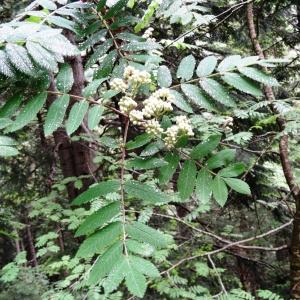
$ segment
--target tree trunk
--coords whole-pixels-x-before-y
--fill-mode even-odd
[[[36,254],[36,250],[34,244],[34,240],[31,229],[31,225],[27,217],[26,218],[26,234],[28,246],[30,257],[30,261],[32,266],[34,267],[38,266],[38,264]]]
[[[60,161],[62,172],[65,178],[70,177],[77,177],[83,175],[92,175],[96,168],[93,162],[93,152],[88,143],[80,141],[72,142],[66,132],[64,128],[60,128],[54,133],[55,149],[58,153]],[[73,71],[74,83],[70,93],[71,95],[80,96],[82,95],[82,91],[84,87],[84,70],[81,56],[79,55],[72,58],[68,61],[71,66]],[[73,183],[69,183],[67,187],[69,198],[71,200],[78,196],[82,191],[86,190],[91,183],[91,179],[83,179],[83,187],[80,191],[75,188]],[[58,96],[49,94],[47,102],[48,108]],[[66,37],[74,44],[74,35],[70,32],[66,32]],[[55,81],[52,78],[49,90],[52,91],[56,91]],[[81,134],[82,128],[78,129],[77,134]],[[71,101],[71,105],[75,102]]]

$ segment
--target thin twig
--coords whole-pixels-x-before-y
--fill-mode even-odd
[[[270,235],[274,234],[283,229],[291,225],[293,221],[293,219],[290,220],[290,221],[276,228],[262,234],[232,243],[225,246],[219,249],[214,250],[209,252],[199,254],[182,259],[168,269],[160,273],[162,275],[167,273],[184,263],[204,256],[213,255],[221,252],[229,248],[245,243],[247,243],[254,240],[263,238]]]
[[[210,255],[208,255],[208,259],[210,262],[215,273],[217,277],[223,293],[227,295],[227,292],[225,287],[223,283],[220,275]]]
[[[121,177],[120,175],[121,183],[121,202],[122,220],[123,240],[123,244],[126,257],[127,255],[128,257],[128,253],[126,245],[126,231],[125,227],[126,221],[125,199],[125,193],[124,189],[125,181],[124,177],[125,173],[125,169],[126,149],[126,145],[128,134],[128,132],[130,121],[128,118],[126,120],[123,138],[122,148],[121,165]]]

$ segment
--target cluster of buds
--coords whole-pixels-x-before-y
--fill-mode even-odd
[[[124,80],[119,78],[117,78],[113,79],[110,83],[111,89],[117,91],[122,92],[126,92],[127,88],[128,90],[128,85]]]
[[[137,110],[133,110],[129,113],[129,117],[131,121],[134,125],[140,125],[142,124],[144,120],[144,116],[142,111]]]
[[[164,140],[165,143],[168,149],[173,148],[178,140],[181,136],[194,136],[194,133],[190,122],[187,118],[186,116],[179,116],[175,118],[176,122],[176,125],[173,125],[167,129],[166,134],[166,138],[165,136]]]
[[[228,133],[232,132],[233,120],[233,118],[231,117],[226,117],[222,125],[222,128],[226,131],[224,132]]]
[[[138,85],[151,83],[151,74],[146,71],[140,71],[131,66],[127,66],[124,71],[124,79],[131,84]]]
[[[123,113],[130,113],[133,109],[137,107],[137,102],[132,99],[132,98],[128,96],[124,96],[120,99],[119,103],[120,111]]]
[[[120,111],[123,113],[128,115],[131,122],[135,125],[142,125],[147,133],[156,136],[164,136],[165,143],[168,148],[172,148],[181,136],[193,136],[194,134],[189,120],[184,116],[180,116],[176,117],[176,125],[172,126],[165,131],[161,126],[159,121],[162,116],[166,113],[173,111],[172,102],[174,101],[174,97],[168,88],[161,88],[150,95],[147,99],[143,101],[143,107],[141,110],[137,109],[138,104],[135,99],[138,89],[142,84],[147,84],[151,83],[151,75],[145,71],[140,71],[130,66],[129,66],[124,69],[123,79],[116,78],[111,81],[111,88],[116,91],[123,92],[125,95],[120,99],[119,103]],[[148,35],[154,30],[148,29]]]
[[[165,113],[173,111],[172,103],[173,99],[173,96],[168,89],[164,88],[157,91],[153,94],[147,99],[143,102],[144,106],[143,113],[146,118],[150,118],[153,117],[158,118],[165,114]]]
[[[149,27],[145,32],[142,37],[146,39],[148,40],[146,41],[150,41],[155,42],[156,40],[156,39],[152,37],[154,29],[155,28]]]
[[[152,120],[147,120],[144,126],[145,126],[145,129],[146,133],[156,136],[158,136],[163,133],[164,130],[163,129],[160,125],[160,123],[155,119],[150,119]]]

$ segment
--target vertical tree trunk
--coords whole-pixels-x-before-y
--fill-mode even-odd
[[[288,143],[289,137],[285,134],[280,138],[279,147],[280,155],[283,172],[287,183],[295,201],[296,207],[296,212],[294,216],[293,228],[291,240],[290,253],[290,269],[291,291],[291,299],[300,299],[300,189],[296,182],[292,171],[292,167],[289,158],[288,147]],[[261,58],[265,58],[264,54],[261,47],[255,30],[253,12],[253,2],[248,4],[247,5],[247,18],[250,37],[251,40],[256,53]],[[271,87],[266,86],[264,89],[266,97],[270,102],[275,99],[273,91]],[[282,132],[285,127],[285,120],[282,118],[278,118],[277,121],[279,127]],[[276,112],[273,106],[271,105],[272,110]]]
[[[35,246],[34,245],[34,240],[31,229],[31,225],[29,221],[26,216],[26,234],[28,246],[30,257],[30,261],[32,266],[35,267],[38,265],[36,254]]]
[[[66,132],[64,128],[59,128],[55,133],[54,131],[55,148],[58,153],[60,161],[62,172],[65,178],[68,177],[77,177],[83,175],[90,175],[96,168],[93,162],[93,154],[88,143],[80,141],[76,142],[72,142]],[[82,59],[80,55],[68,59],[73,71],[74,83],[70,93],[72,95],[81,96],[85,81],[84,78],[84,71]],[[83,189],[79,191],[75,188],[73,183],[69,183],[67,187],[69,198],[71,200],[77,196],[91,184],[91,180],[87,179],[83,179]],[[47,102],[48,108],[54,100],[58,97],[57,96],[49,94]],[[74,35],[70,32],[66,32],[66,37],[74,44]],[[49,89],[51,91],[56,91],[55,81],[52,79]],[[77,132],[78,134],[82,132],[80,128]],[[70,104],[74,104],[73,100]]]

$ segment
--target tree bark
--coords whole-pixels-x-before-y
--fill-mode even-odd
[[[287,183],[295,201],[296,207],[296,212],[294,216],[290,250],[290,269],[291,291],[291,299],[300,299],[300,187],[296,184],[292,169],[291,163],[289,159],[288,146],[289,137],[284,133],[280,139],[279,148],[282,168]],[[253,11],[253,2],[248,4],[247,5],[247,18],[250,38],[256,53],[260,58],[264,59],[265,56],[259,42],[255,29]],[[267,100],[272,101],[275,99],[273,91],[271,87],[265,86],[264,90]],[[285,127],[285,120],[282,118],[278,118],[277,123],[281,131],[283,131]],[[271,104],[272,110],[277,113],[273,105]]]
[[[93,162],[93,154],[89,144],[81,141],[72,142],[66,132],[64,128],[60,128],[53,134],[55,143],[55,151],[57,151],[62,171],[65,178],[70,177],[77,177],[83,175],[88,175],[94,172],[96,168]],[[73,71],[74,83],[70,92],[70,95],[81,96],[85,81],[84,76],[84,71],[82,59],[80,55],[79,55],[67,60],[71,66]],[[83,191],[86,190],[92,181],[89,179],[83,179],[83,187],[80,191],[75,188],[73,183],[68,183],[67,188],[70,201],[77,196]],[[47,100],[47,106],[49,107],[55,100],[58,97],[50,93]],[[74,44],[74,35],[70,32],[66,32],[66,37]],[[54,79],[52,78],[49,90],[55,92],[56,88]],[[81,127],[77,132],[77,134],[81,134],[82,130]],[[71,101],[71,105],[76,102]]]
[[[38,266],[38,264],[36,254],[36,250],[34,244],[34,240],[31,229],[31,225],[26,216],[26,230],[27,240],[30,257],[30,261],[32,266],[34,267]]]

